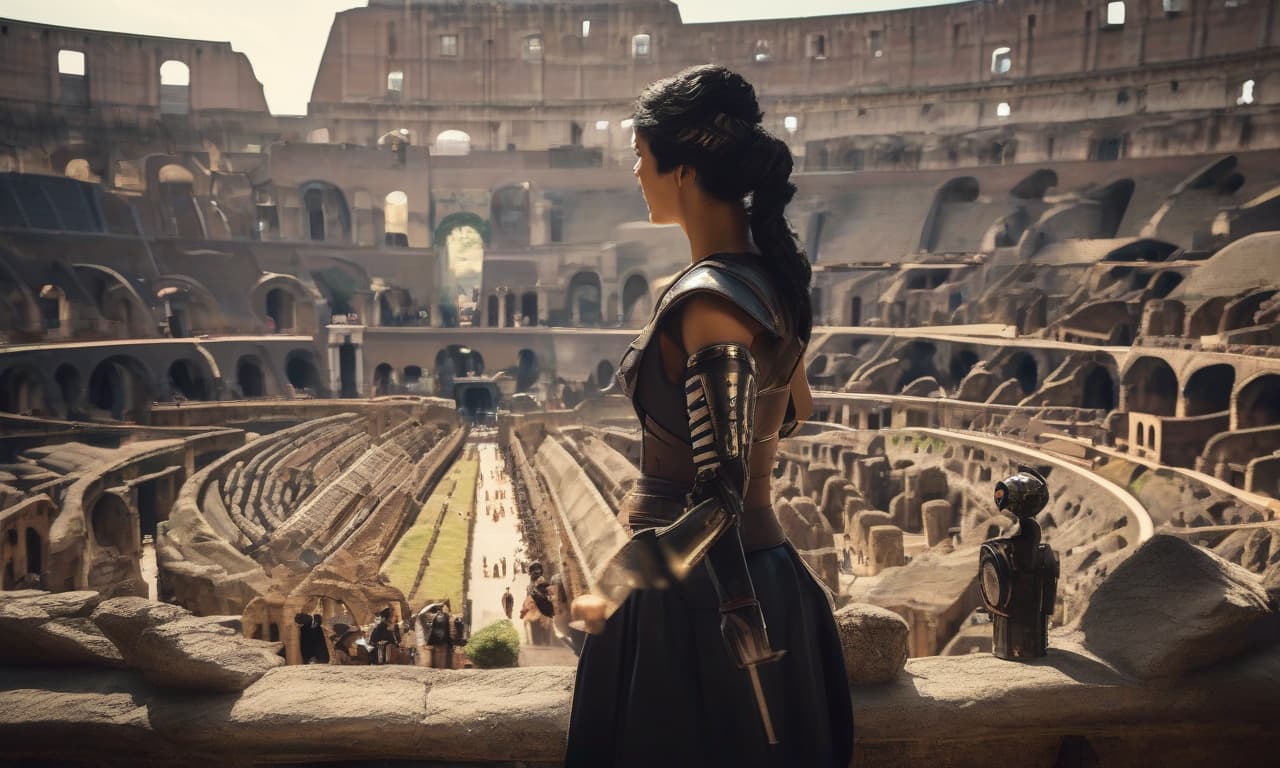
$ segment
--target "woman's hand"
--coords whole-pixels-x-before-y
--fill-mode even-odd
[[[593,635],[603,634],[606,622],[606,601],[601,597],[590,592],[574,599],[570,607],[571,626]]]

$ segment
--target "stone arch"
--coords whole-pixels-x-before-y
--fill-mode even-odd
[[[187,400],[210,400],[212,389],[209,378],[202,369],[200,365],[188,358],[177,358],[170,364],[167,374],[167,380],[170,398],[180,395]]]
[[[1110,371],[1104,366],[1096,362],[1091,362],[1084,367],[1081,374],[1081,400],[1080,407],[1088,409],[1094,409],[1110,411],[1116,407],[1115,392],[1115,381]]]
[[[596,367],[595,376],[597,384],[600,389],[607,389],[611,384],[614,374],[614,367],[611,361],[607,360],[601,360]]]
[[[170,59],[161,63],[158,70],[160,94],[160,102],[159,106],[161,114],[169,114],[184,115],[190,113],[190,86],[191,74],[190,67],[184,62],[174,59]]]
[[[1172,290],[1182,283],[1184,279],[1183,275],[1177,272],[1170,270],[1164,270],[1159,272],[1154,276],[1149,285],[1149,298],[1156,299],[1166,299]]]
[[[160,165],[156,173],[156,194],[152,196],[159,204],[162,230],[173,236],[191,239],[205,239],[207,231],[203,215],[196,197],[194,182],[195,178],[190,170],[177,162]]]
[[[536,291],[527,291],[521,295],[520,302],[520,309],[523,326],[533,326],[538,324],[538,295]]]
[[[111,324],[116,338],[146,338],[154,335],[154,324],[150,307],[132,283],[117,271],[102,265],[78,263],[72,265],[78,282],[96,299],[99,312],[106,321]]]
[[[295,349],[286,356],[285,371],[287,380],[292,388],[296,391],[317,394],[323,393],[325,389],[312,351],[304,349]]]
[[[602,303],[603,297],[602,286],[599,274],[593,271],[584,270],[578,272],[570,279],[566,293],[566,312],[569,316],[570,324],[577,326],[592,324],[599,325],[602,321]]]
[[[447,243],[448,235],[455,229],[466,226],[472,227],[479,233],[485,245],[490,244],[490,231],[489,222],[484,219],[477,214],[467,211],[462,211],[447,215],[436,227],[434,235],[434,243],[437,248],[443,248]]]
[[[972,176],[959,176],[944,182],[935,193],[934,199],[922,229],[918,248],[922,251],[932,251],[937,245],[945,223],[947,207],[955,205],[973,203],[978,199],[980,188],[978,180]]]
[[[220,326],[218,304],[216,297],[202,283],[188,276],[171,274],[159,277],[153,283],[157,299],[162,300],[168,334],[175,338],[191,337],[203,332],[218,330]]]
[[[478,351],[466,346],[455,344],[446,347],[438,351],[435,359],[436,379],[436,390],[442,397],[453,397],[453,381],[459,377],[483,374],[485,364],[482,356]]]
[[[95,501],[91,509],[91,525],[95,542],[99,547],[112,548],[122,553],[133,551],[137,543],[137,535],[132,522],[132,513],[125,501],[116,494],[104,492]]]
[[[1135,182],[1131,179],[1125,178],[1113,182],[1090,194],[1090,198],[1099,204],[1100,215],[1098,237],[1105,238],[1115,238],[1136,188]]]
[[[1262,305],[1278,293],[1277,289],[1265,289],[1251,292],[1231,301],[1224,306],[1218,327],[1218,333],[1254,326],[1254,316]]]
[[[1009,356],[1002,369],[1001,375],[1004,380],[1016,379],[1021,387],[1024,396],[1030,395],[1037,389],[1039,382],[1038,366],[1035,357],[1029,352],[1020,349]]]
[[[492,192],[490,203],[490,218],[493,241],[499,245],[526,246],[530,244],[530,228],[532,205],[529,183],[525,182],[518,184],[511,184],[500,187]]]
[[[315,297],[310,289],[295,276],[276,273],[265,273],[251,291],[251,301],[262,322],[273,328],[275,332],[299,335],[310,335],[316,333],[318,322],[315,316]]]
[[[432,154],[457,156],[470,154],[471,149],[471,138],[469,134],[463,131],[454,129],[448,129],[437,134],[432,147]]]
[[[126,355],[114,355],[99,362],[90,374],[87,396],[89,405],[110,414],[111,418],[119,420],[137,420],[137,415],[149,407],[153,397],[152,377],[148,368],[136,358]]]
[[[10,336],[17,338],[26,338],[40,335],[42,329],[41,314],[35,295],[28,284],[13,269],[7,257],[7,251],[0,249],[0,339]]]
[[[536,384],[541,372],[537,354],[530,349],[520,349],[517,355],[516,377],[516,392],[527,392]]]
[[[1264,373],[1255,376],[1243,383],[1234,398],[1234,411],[1232,417],[1232,429],[1239,430],[1280,425],[1280,374]]]
[[[28,526],[25,530],[24,542],[25,546],[26,566],[27,573],[44,575],[45,553],[45,538],[35,528]]]
[[[1232,391],[1235,383],[1235,368],[1228,364],[1214,364],[1197,369],[1188,378],[1182,391],[1184,402],[1184,415],[1188,417],[1199,416],[1229,411]]]
[[[1178,387],[1177,378],[1171,366],[1161,358],[1148,356],[1139,358],[1129,365],[1122,375],[1122,406],[1123,410],[1171,417],[1177,414]]]
[[[1042,200],[1045,194],[1049,189],[1057,186],[1059,182],[1056,172],[1047,168],[1042,168],[1034,171],[1022,179],[1011,189],[1010,196],[1025,200]]]
[[[50,414],[45,394],[47,390],[42,374],[35,367],[25,364],[17,364],[0,372],[0,411],[37,416],[46,416]]]
[[[981,360],[973,349],[961,348],[953,350],[948,366],[948,370],[952,380],[958,384],[972,369]]]
[[[649,284],[644,275],[639,272],[631,275],[625,280],[622,295],[622,319],[624,324],[635,325],[643,324],[648,318],[652,311],[652,305]]]
[[[933,377],[936,381],[941,379],[934,360],[937,352],[936,347],[932,343],[924,341],[913,341],[900,348],[896,354],[900,362],[900,374],[893,392],[897,393],[913,381],[923,377]]]
[[[1230,297],[1218,296],[1209,299],[1203,302],[1190,312],[1187,319],[1186,337],[1197,339],[1202,336],[1213,335],[1218,332],[1225,307],[1230,301]]]
[[[401,383],[408,391],[415,392],[421,391],[424,371],[421,366],[414,365],[404,366],[402,373]]]
[[[374,397],[385,396],[393,393],[394,381],[394,369],[390,364],[385,362],[380,364],[374,369],[373,376],[372,394]]]
[[[303,239],[347,243],[351,243],[351,215],[345,196],[339,187],[329,182],[320,180],[310,180],[299,185],[298,194],[300,202],[301,228]]]
[[[409,247],[409,199],[407,194],[400,189],[386,194],[383,203],[383,226],[384,236],[383,241],[385,245],[399,247]]]
[[[249,398],[264,397],[267,393],[265,374],[265,368],[260,358],[255,355],[244,355],[239,358],[236,365],[236,384],[242,397]]]

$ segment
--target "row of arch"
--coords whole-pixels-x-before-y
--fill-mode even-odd
[[[1242,429],[1280,425],[1280,374],[1262,373],[1237,383],[1235,367],[1227,363],[1210,364],[1191,371],[1181,383],[1171,366],[1160,357],[1139,357],[1122,374],[1123,407],[1127,411],[1169,417],[1196,417],[1231,412],[1231,429]]]
[[[20,363],[0,370],[0,411],[37,416],[75,419],[108,417],[118,420],[134,420],[157,399],[200,401],[214,400],[224,396],[250,398],[267,396],[279,389],[271,384],[274,378],[265,362],[256,354],[243,354],[236,360],[233,380],[219,381],[206,361],[198,356],[183,356],[173,359],[166,368],[164,378],[157,381],[148,365],[133,355],[115,354],[97,362],[86,377],[76,365],[65,361],[54,369],[51,379],[33,365]],[[295,392],[324,393],[325,387],[313,351],[298,348],[286,355],[284,368],[285,380]]]

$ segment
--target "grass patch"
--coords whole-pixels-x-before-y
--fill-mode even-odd
[[[428,599],[449,598],[455,610],[460,610],[462,596],[463,570],[468,545],[468,518],[473,512],[478,460],[459,459],[441,479],[420,511],[414,523],[396,545],[380,570],[408,599],[415,611]],[[436,520],[447,501],[448,507],[428,566],[416,593],[411,595],[425,549],[429,545]]]

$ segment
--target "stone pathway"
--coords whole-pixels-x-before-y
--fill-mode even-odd
[[[524,642],[524,631],[518,615],[528,581],[527,574],[515,572],[515,560],[525,557],[523,544],[519,532],[514,488],[504,469],[497,442],[482,437],[476,444],[480,466],[475,501],[477,518],[471,543],[471,571],[469,575],[469,597],[472,602],[472,632],[476,631],[500,619],[506,620],[500,601],[505,587],[510,587],[515,600],[512,623]],[[506,576],[495,577],[486,574],[484,565],[490,568],[503,557],[507,560]],[[493,513],[504,507],[506,512],[495,523]]]

